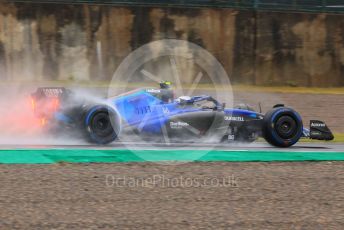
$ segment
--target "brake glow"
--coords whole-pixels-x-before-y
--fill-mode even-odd
[[[53,101],[53,110],[54,112],[58,110],[60,103],[59,104],[59,99],[57,98],[56,97]]]
[[[55,112],[59,110],[60,106],[60,102],[59,98],[46,98],[38,100],[37,100],[33,97],[31,97],[31,107],[35,115],[38,119],[40,125],[42,126],[46,125],[48,120],[52,117]]]
[[[34,99],[32,97],[31,100],[31,104],[32,110],[35,110],[36,104]]]
[[[46,122],[46,118],[41,118],[41,125],[44,126],[45,126]]]

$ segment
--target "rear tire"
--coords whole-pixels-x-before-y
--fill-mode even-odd
[[[119,132],[119,128],[118,119],[117,113],[112,109],[106,106],[94,106],[87,111],[85,118],[86,137],[89,142],[99,144],[107,144],[117,139]]]
[[[280,147],[289,147],[293,145],[298,142],[302,135],[303,130],[303,126],[302,121],[300,116],[297,112],[290,108],[282,107],[277,107],[268,112],[264,117],[263,122],[263,136],[267,142],[275,146]]]

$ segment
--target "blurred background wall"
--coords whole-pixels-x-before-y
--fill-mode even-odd
[[[319,87],[344,86],[344,15],[325,12],[258,11],[254,9],[228,8],[197,8],[124,5],[61,4],[10,2],[0,2],[0,81],[62,80],[87,81],[109,81],[120,62],[133,50],[151,41],[167,38],[185,39],[202,46],[214,55],[224,66],[234,83],[261,85],[315,86]]]

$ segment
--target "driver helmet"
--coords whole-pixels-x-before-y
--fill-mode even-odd
[[[169,81],[163,81],[159,83],[160,87],[161,96],[161,100],[165,103],[169,103],[169,102],[173,101],[174,97],[174,93],[172,89],[171,90],[172,83]]]
[[[159,83],[160,87],[160,89],[170,89],[172,85],[172,82],[168,81],[163,81]]]

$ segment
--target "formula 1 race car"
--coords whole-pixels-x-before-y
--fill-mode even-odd
[[[98,102],[81,97],[67,89],[58,87],[50,88],[38,88],[36,92],[31,95],[34,113],[40,119],[50,133],[57,133],[57,131],[79,133],[91,143],[106,144],[114,141],[128,129],[137,135],[144,137],[163,137],[173,140],[187,141],[193,139],[210,138],[219,142],[252,142],[262,137],[271,144],[278,147],[289,147],[298,142],[301,137],[320,140],[331,140],[335,137],[323,121],[310,120],[310,129],[304,128],[302,120],[299,114],[291,108],[286,107],[282,104],[276,105],[264,115],[245,105],[241,105],[234,108],[227,108],[212,97],[207,95],[189,97],[185,95],[174,100],[174,94],[167,83],[162,83],[159,88],[151,88],[139,89]]]

